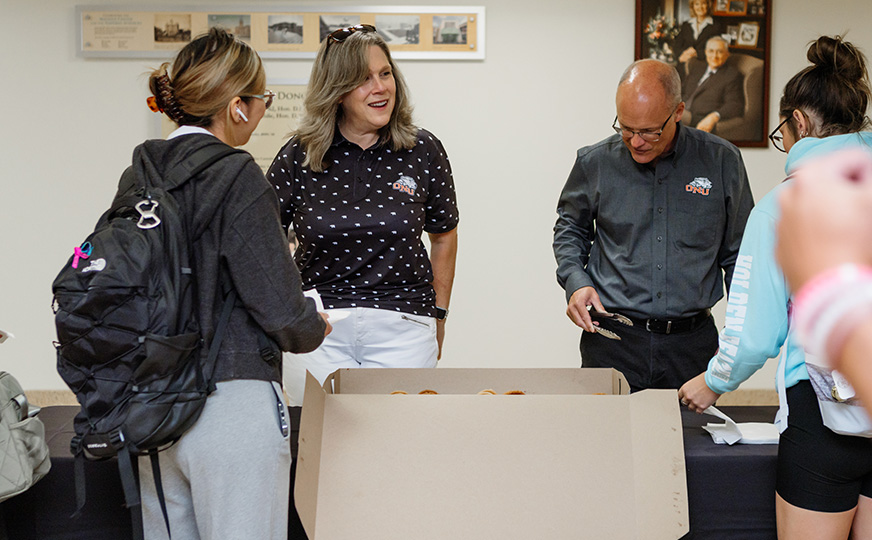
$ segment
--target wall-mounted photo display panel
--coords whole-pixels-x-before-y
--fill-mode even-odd
[[[323,39],[333,30],[359,24],[373,24],[389,45],[394,56],[401,59],[431,59],[480,60],[485,58],[485,9],[481,6],[392,6],[340,8],[293,7],[293,11],[286,11],[286,6],[230,8],[226,6],[207,8],[121,8],[113,6],[76,6],[79,29],[78,54],[85,57],[120,57],[163,58],[170,57],[193,38],[216,26],[221,26],[248,43],[264,58],[314,58]]]

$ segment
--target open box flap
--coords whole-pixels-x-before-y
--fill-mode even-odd
[[[307,371],[305,390],[305,406],[301,412],[300,428],[298,446],[296,474],[294,488],[294,501],[302,524],[309,538],[315,538],[315,528],[317,509],[319,478],[321,466],[322,444],[322,432],[324,424],[325,403],[326,393],[313,375]]]
[[[673,539],[681,537],[689,531],[689,517],[686,474],[681,418],[676,390],[644,390],[628,396],[632,406],[631,431],[633,438],[633,463],[635,488],[637,529],[641,534],[645,531],[663,531],[663,538]],[[642,535],[638,538],[656,538]]]

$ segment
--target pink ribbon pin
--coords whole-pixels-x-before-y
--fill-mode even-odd
[[[89,243],[84,250],[80,247],[74,248],[74,256],[72,266],[76,270],[78,267],[78,263],[80,258],[85,260],[89,258],[92,249]],[[82,245],[85,246],[85,244]]]

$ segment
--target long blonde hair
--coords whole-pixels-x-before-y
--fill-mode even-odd
[[[390,65],[395,81],[395,103],[389,123],[379,130],[379,135],[388,142],[393,150],[414,148],[417,138],[417,129],[412,123],[412,109],[406,82],[391,57],[389,49],[383,38],[376,32],[358,32],[352,34],[342,42],[334,42],[328,37],[322,43],[314,63],[304,103],[305,111],[299,127],[294,133],[306,151],[306,156],[303,165],[316,172],[322,172],[325,168],[324,157],[333,140],[336,126],[342,115],[341,99],[364,82],[369,72],[369,48],[376,45],[383,51]]]
[[[261,59],[253,49],[221,28],[212,28],[208,33],[200,36],[184,47],[177,55],[172,63],[165,62],[149,76],[149,84],[156,106],[178,125],[209,127],[217,115],[223,112],[228,115],[227,104],[236,96],[243,96],[260,93],[265,88],[266,78]]]

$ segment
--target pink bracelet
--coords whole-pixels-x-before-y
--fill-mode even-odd
[[[825,271],[811,279],[795,296],[793,302],[792,322],[797,335],[808,353],[830,363],[838,356],[850,331],[863,321],[863,314],[868,310],[872,313],[872,268],[853,264],[845,264]]]
[[[825,358],[829,366],[836,366],[847,341],[857,328],[872,318],[872,297],[866,301],[843,313],[838,322],[825,338],[824,351]]]

